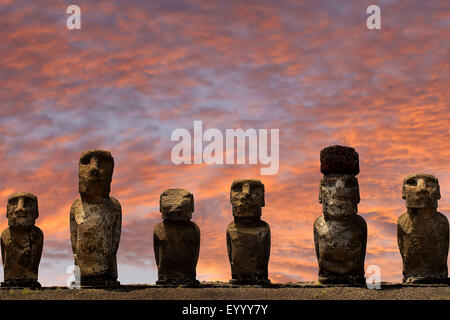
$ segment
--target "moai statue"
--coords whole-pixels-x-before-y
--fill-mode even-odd
[[[80,287],[112,287],[120,285],[117,279],[117,268],[116,255],[119,245],[121,230],[122,211],[119,201],[109,196],[114,166],[114,161],[109,151],[100,150],[89,150],[82,153],[79,164],[79,192],[81,197],[73,203],[70,212],[70,233],[75,265],[80,268]]]
[[[268,265],[270,253],[271,237],[269,225],[265,222],[261,220],[261,208],[265,206],[264,193],[264,185],[258,180],[250,179],[234,180],[231,187],[230,198],[234,219],[227,227],[226,234],[228,254],[231,267],[232,278],[229,283],[236,284],[270,285],[270,281],[268,278]]]
[[[359,187],[356,176],[359,172],[359,156],[354,148],[341,146],[330,146],[320,151],[321,171],[324,175],[320,182],[319,201],[323,208],[323,215],[316,219],[314,223],[314,239],[319,268],[319,282],[326,284],[362,285],[365,283],[364,266],[367,238],[367,226],[365,220],[357,214],[357,206],[360,201]]]
[[[447,260],[449,248],[449,223],[445,215],[437,212],[438,202],[441,196],[438,179],[432,175],[424,174],[408,175],[403,181],[402,192],[402,198],[406,200],[407,212],[401,215],[398,220],[397,229],[397,234],[398,244],[403,262],[403,282],[410,283],[448,283],[448,273]]]
[[[8,228],[4,230],[1,236],[1,249],[4,272],[4,280],[1,284],[2,287],[19,287],[40,288],[41,286],[38,281],[38,270],[43,248],[43,233],[39,228],[35,226],[35,221],[38,217],[38,204],[37,197],[29,193],[16,193],[9,197],[7,207]]]
[[[160,196],[160,211],[162,214],[163,221],[155,226],[154,231],[154,251],[156,262],[158,269],[158,280],[155,284],[166,285],[183,285],[192,286],[200,284],[196,279],[196,268],[199,256],[200,242],[200,230],[197,224],[191,221],[192,213],[194,210],[194,199],[192,194],[186,190],[182,189],[167,189]]]

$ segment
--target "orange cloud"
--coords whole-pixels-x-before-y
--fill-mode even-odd
[[[36,224],[45,232],[45,245],[41,272],[44,276],[43,284],[63,281],[65,274],[64,264],[71,261],[68,214],[71,203],[78,197],[77,166],[82,150],[97,147],[111,150],[116,164],[111,193],[123,204],[123,230],[118,262],[130,278],[139,270],[156,279],[151,235],[154,225],[160,221],[159,196],[164,189],[181,186],[194,193],[196,211],[193,216],[203,232],[197,278],[204,280],[228,280],[230,276],[225,240],[225,227],[232,219],[229,191],[232,180],[245,177],[260,178],[266,186],[266,203],[262,218],[271,225],[272,247],[269,271],[273,282],[316,280],[317,269],[312,230],[313,221],[322,213],[317,194],[320,175],[319,151],[328,145],[341,144],[355,147],[359,153],[361,172],[358,176],[361,194],[360,213],[368,222],[368,239],[366,263],[381,266],[383,281],[401,281],[401,261],[396,242],[396,220],[405,210],[400,191],[403,178],[409,173],[426,172],[438,176],[441,186],[440,212],[450,216],[450,135],[448,129],[450,123],[448,77],[449,72],[445,4],[414,0],[383,4],[382,31],[368,31],[365,27],[365,4],[355,0],[341,3],[310,1],[250,2],[234,1],[153,1],[135,0],[133,4],[79,1],[82,12],[82,30],[70,31],[65,28],[65,9],[61,2],[46,0],[38,2],[1,0],[0,34],[5,54],[0,55],[0,203],[6,212],[6,198],[15,191],[29,191],[39,197],[40,216]],[[174,165],[170,160],[171,132],[179,127],[192,130],[193,120],[202,120],[206,128],[269,128],[280,128],[280,170],[275,176],[260,176],[259,166],[240,166]],[[0,228],[8,227],[4,213],[0,218]],[[132,282],[150,281],[143,277]]]

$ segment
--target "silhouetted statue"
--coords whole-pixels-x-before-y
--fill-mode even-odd
[[[319,201],[323,207],[323,215],[316,219],[314,223],[314,239],[319,268],[319,283],[360,285],[365,283],[364,266],[367,238],[367,226],[365,220],[357,214],[357,206],[360,201],[358,181],[355,176],[359,173],[359,157],[354,148],[339,146],[333,146],[322,149],[320,154],[321,166],[321,171],[324,175],[320,182]]]
[[[4,271],[4,280],[1,287],[19,287],[40,288],[41,286],[38,281],[38,270],[43,248],[43,233],[39,228],[35,226],[35,219],[39,217],[37,197],[29,193],[14,193],[8,200],[7,208],[8,228],[4,230],[1,236],[1,248]]]
[[[191,193],[183,189],[167,189],[160,196],[160,211],[162,214],[163,221],[155,226],[154,231],[154,250],[156,262],[158,269],[158,279],[157,284],[166,285],[188,285],[190,286],[200,284],[196,279],[196,268],[199,256],[200,240],[200,229],[194,222],[190,221],[194,210],[194,199]]]
[[[438,179],[432,175],[424,174],[408,175],[403,181],[402,192],[402,198],[406,200],[407,212],[401,215],[398,220],[397,232],[398,244],[403,261],[403,282],[412,283],[448,283],[448,274],[447,261],[449,246],[449,224],[447,218],[442,214],[437,211],[438,201],[441,197]]]
[[[76,200],[71,207],[70,216],[70,232],[75,264],[80,270],[82,287],[107,287],[118,286],[116,254],[118,249],[120,239],[122,214],[119,201],[109,196],[114,166],[114,161],[109,151],[99,150],[89,150],[82,154],[79,164],[79,191],[81,198]]]
[[[271,236],[269,225],[265,222],[261,220],[261,208],[265,206],[264,195],[264,185],[258,180],[250,179],[234,180],[231,187],[230,198],[233,211],[234,221],[229,224],[226,233],[228,255],[231,266],[231,270],[232,278],[229,283],[238,284],[270,284],[268,277],[268,265],[270,253]]]

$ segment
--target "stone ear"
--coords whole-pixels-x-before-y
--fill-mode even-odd
[[[10,209],[11,207],[10,202],[10,198],[8,198],[7,203],[6,217],[9,218],[9,214],[11,210]]]
[[[323,178],[321,178],[319,186],[319,203],[322,203],[322,188],[321,188],[322,186]]]
[[[162,198],[164,194],[163,192],[160,196],[159,205],[159,210],[162,214],[163,211],[162,210]]]
[[[437,191],[437,198],[438,200],[441,199],[441,196],[439,182],[437,178],[436,177]]]
[[[263,195],[261,207],[265,207],[265,188],[263,184],[262,185],[262,190],[263,192],[262,197]]]
[[[357,190],[357,204],[361,203],[360,202],[360,195],[359,184],[358,180],[356,180]]]
[[[406,194],[405,187],[406,179],[403,180],[402,191],[402,199],[406,200],[404,199],[406,199]]]
[[[37,197],[34,203],[35,209],[34,207],[35,211],[35,218],[36,220],[39,216],[38,204]]]

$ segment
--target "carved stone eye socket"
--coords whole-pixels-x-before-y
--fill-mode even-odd
[[[232,191],[235,192],[241,192],[242,190],[242,184],[237,184],[233,186]]]
[[[404,183],[410,186],[417,186],[417,182],[416,180],[411,178],[412,179],[409,179]]]
[[[336,182],[335,179],[329,178],[328,179],[324,179],[321,184],[323,186],[328,187],[332,187],[334,186]]]
[[[30,198],[26,197],[23,197],[23,207],[29,207],[33,205],[34,204],[34,200]],[[20,197],[17,197],[10,200],[9,199],[8,205],[13,206],[17,206],[19,202]]]
[[[81,160],[81,164],[86,165],[88,165],[90,163],[91,157],[87,156],[83,157]]]
[[[427,180],[426,185],[428,188],[433,188],[437,187],[437,184],[433,181],[428,181]]]
[[[108,159],[105,158],[101,156],[96,156],[98,157],[95,157],[97,165],[99,168],[103,166],[107,161],[108,163]],[[81,164],[84,165],[89,165],[91,162],[93,157],[88,155],[81,159]]]
[[[188,194],[187,194],[183,196],[183,200],[186,200],[191,201],[192,199],[192,195]]]
[[[255,192],[262,192],[262,187],[259,185],[253,185],[252,187],[251,185],[251,190]]]
[[[32,199],[28,198],[24,198],[23,202],[25,207],[28,207],[32,205],[33,201]]]

